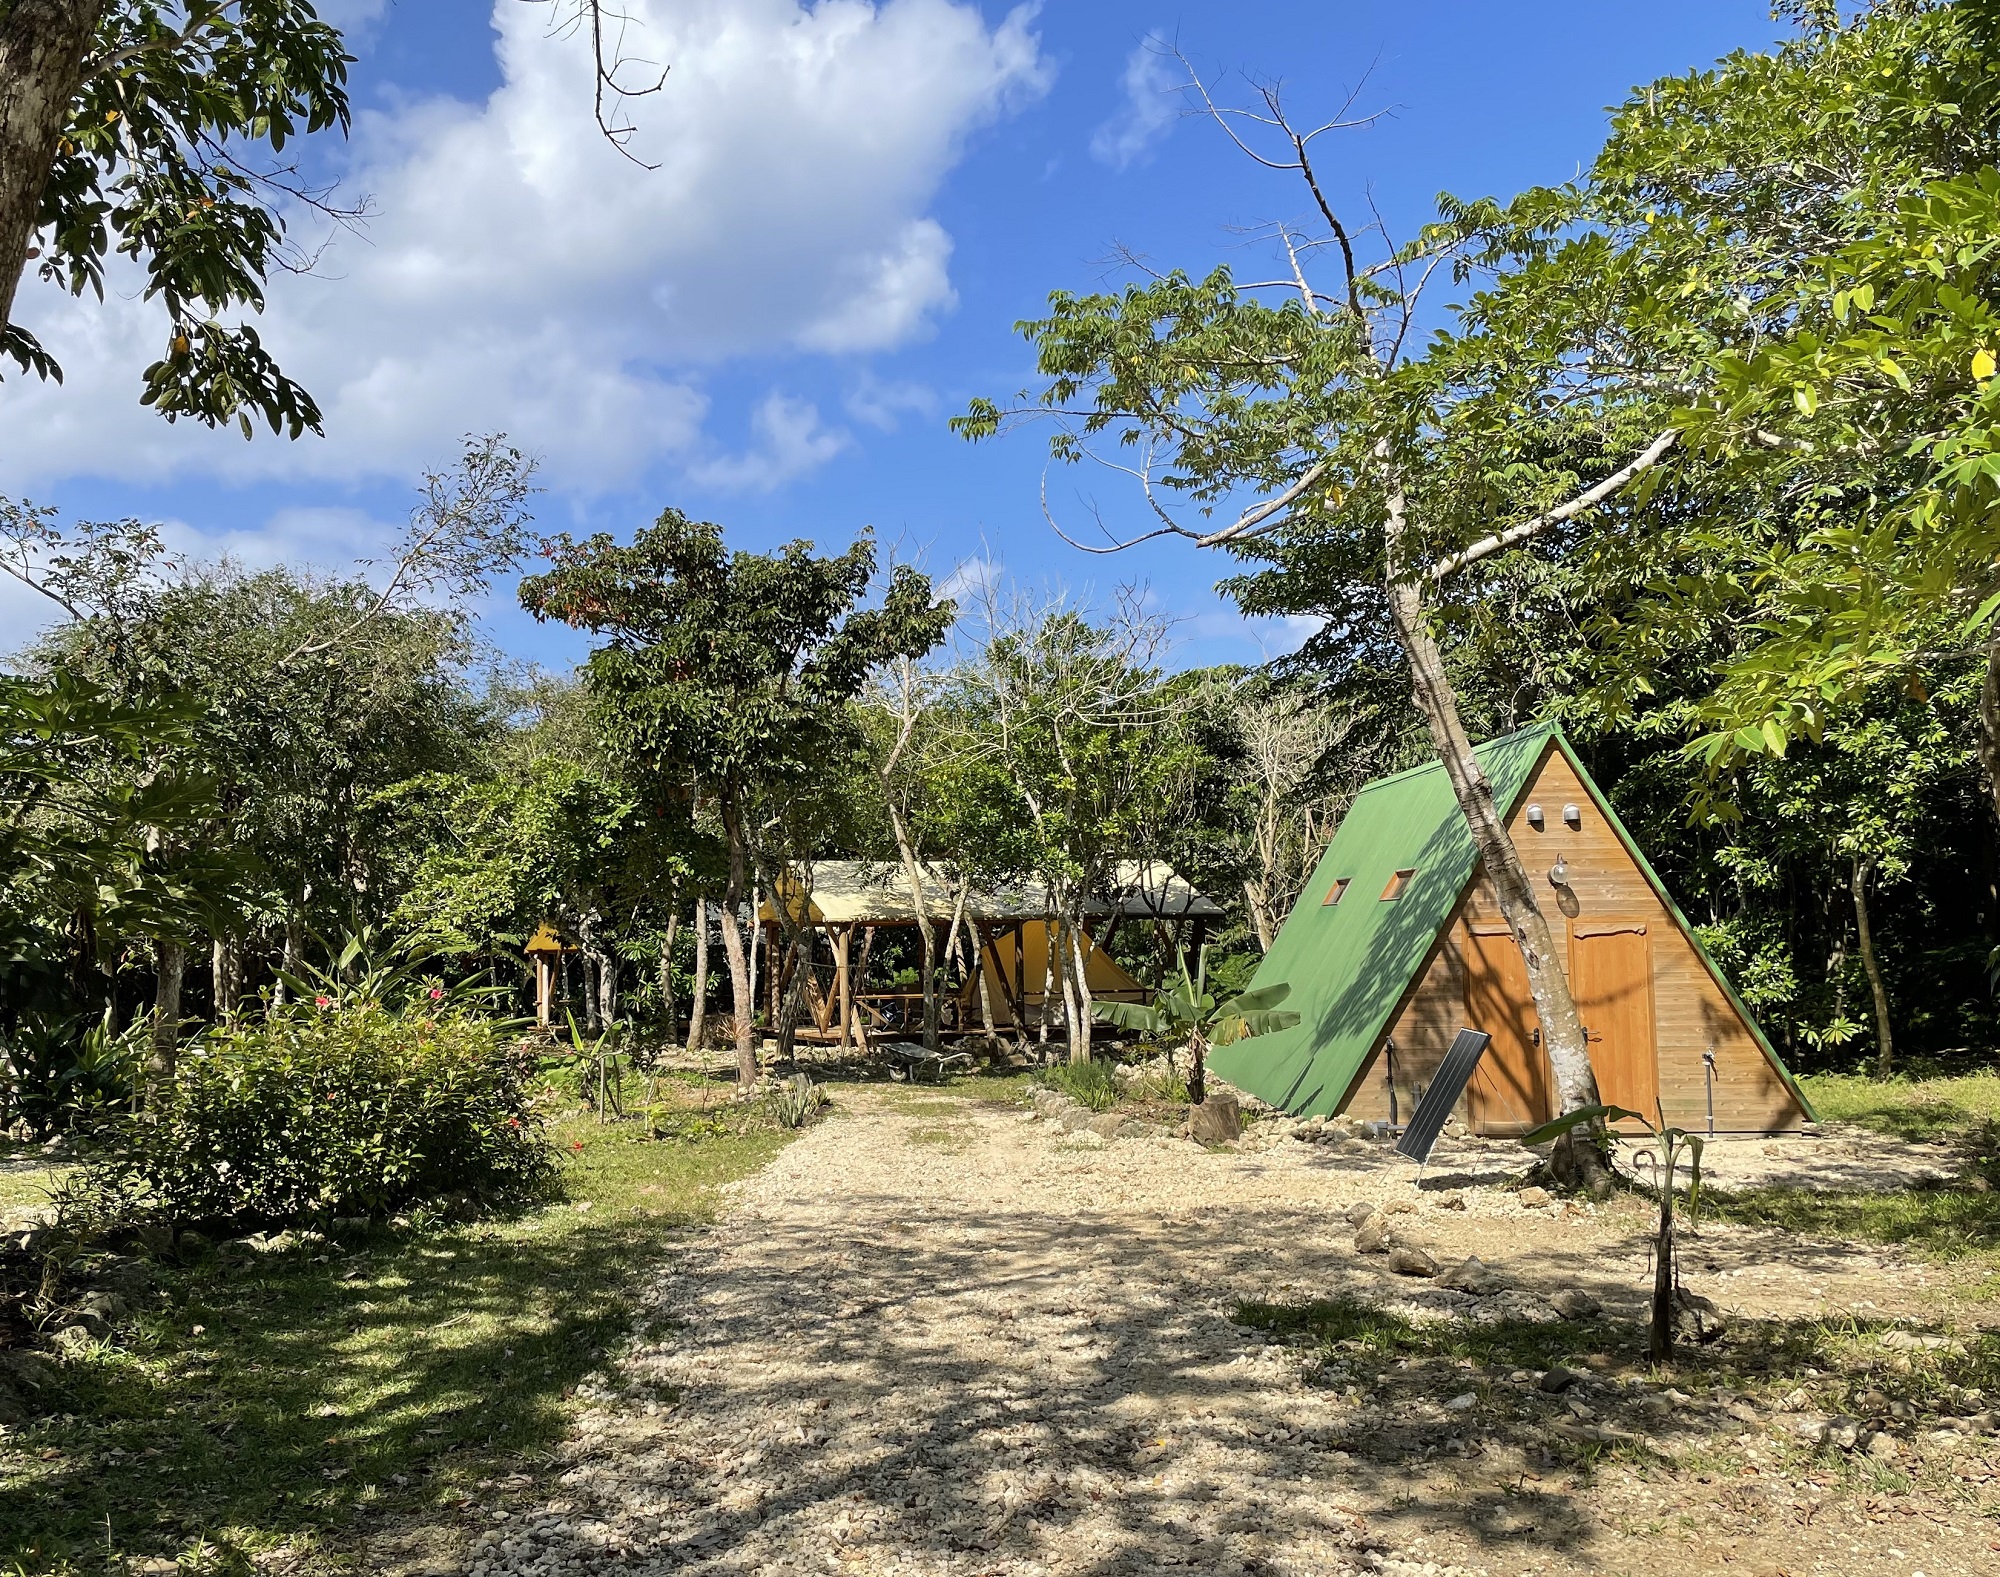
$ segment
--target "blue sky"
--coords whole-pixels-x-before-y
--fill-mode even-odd
[[[942,576],[977,560],[1031,586],[1062,585],[1081,595],[1137,579],[1181,622],[1184,661],[1254,661],[1291,643],[1283,628],[1246,626],[1211,591],[1221,565],[1166,543],[1113,560],[1079,556],[1042,521],[1040,435],[967,446],[943,425],[974,394],[1005,396],[1030,380],[1029,350],[1011,330],[1056,288],[1089,289],[1121,279],[1117,249],[1198,272],[1227,257],[1263,269],[1246,227],[1301,215],[1301,192],[1252,166],[1162,89],[1175,70],[1147,46],[1168,39],[1239,99],[1246,74],[1280,79],[1301,118],[1334,110],[1365,77],[1357,108],[1389,113],[1324,145],[1327,179],[1350,204],[1370,196],[1399,236],[1427,219],[1436,192],[1501,195],[1573,174],[1601,140],[1604,110],[1636,83],[1771,43],[1777,31],[1759,0],[1690,0],[1664,8],[1580,0],[1410,0],[1392,7],[1279,0],[1166,7],[1137,0],[1050,0],[1038,8],[937,0],[631,0],[630,54],[673,62],[663,92],[631,105],[643,170],[596,140],[578,44],[546,34],[548,8],[510,0],[325,0],[324,11],[352,25],[357,134],[312,156],[376,209],[362,233],[336,236],[316,277],[276,280],[264,333],[329,412],[327,439],[244,441],[162,422],[137,408],[138,377],[161,337],[158,318],[125,287],[105,306],[72,304],[30,280],[19,307],[69,371],[63,388],[0,385],[0,490],[85,516],[159,519],[187,550],[339,567],[379,550],[405,514],[421,468],[449,461],[460,433],[502,429],[545,462],[539,517],[551,529],[628,531],[667,504],[725,523],[736,543],[757,548],[798,536],[841,546],[864,524]],[[485,608],[486,629],[507,652],[557,667],[582,654],[580,638],[526,621],[501,587]],[[1114,519],[1135,506],[1115,477],[1051,474],[1052,506],[1075,521],[1094,499]],[[41,612],[17,593],[0,596],[0,636],[23,636]]]

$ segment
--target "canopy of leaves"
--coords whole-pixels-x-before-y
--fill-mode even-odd
[[[348,126],[347,55],[339,29],[320,19],[311,0],[108,0],[43,193],[38,276],[76,295],[105,293],[107,263],[114,252],[132,259],[145,274],[144,297],[162,303],[167,320],[164,351],[145,371],[142,400],[172,421],[186,416],[213,426],[235,421],[249,437],[255,416],[290,436],[321,429],[321,413],[310,395],[280,369],[252,325],[229,319],[239,309],[260,312],[272,270],[310,266],[310,258],[287,245],[287,211],[304,207],[338,219],[326,193],[302,177],[297,160],[300,138]],[[54,357],[16,322],[0,326],[0,353],[45,377],[61,378]]]

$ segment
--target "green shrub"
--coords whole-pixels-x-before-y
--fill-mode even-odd
[[[264,1023],[211,1033],[184,1051],[173,1079],[142,1113],[124,1115],[98,1131],[80,1181],[84,1191],[127,1217],[283,1223],[341,1215],[378,1215],[456,1194],[491,1204],[544,1191],[554,1177],[553,1152],[528,1101],[528,1067],[504,1045],[493,1022],[445,1002],[395,1013],[372,1001],[340,1006],[323,997],[324,1005],[275,1010]]]
[[[1060,1063],[1044,1071],[1041,1077],[1048,1085],[1066,1094],[1079,1104],[1096,1111],[1106,1111],[1116,1105],[1121,1095],[1110,1062],[1093,1060],[1084,1062]]]

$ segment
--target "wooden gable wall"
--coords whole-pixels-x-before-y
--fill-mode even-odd
[[[1795,1097],[1559,748],[1551,744],[1509,822],[1509,830],[1540,892],[1559,852],[1566,863],[1577,914],[1559,913],[1553,889],[1541,892],[1545,912],[1561,940],[1578,925],[1615,920],[1644,922],[1651,942],[1652,996],[1660,1098],[1668,1123],[1700,1132],[1708,1121],[1703,1051],[1715,1050],[1715,1124],[1717,1132],[1774,1132],[1798,1129],[1804,1116]],[[1464,950],[1469,926],[1502,921],[1490,880],[1479,870],[1391,1021],[1398,1116],[1409,1119],[1414,1085],[1430,1082],[1455,1032],[1466,1024]],[[1379,1045],[1351,1089],[1342,1109],[1361,1118],[1389,1118],[1388,1059]],[[1561,819],[1566,803],[1580,807],[1581,827],[1572,831]],[[1538,802],[1545,813],[1540,831],[1530,825],[1526,808]],[[1470,1119],[1463,1100],[1458,1115]]]

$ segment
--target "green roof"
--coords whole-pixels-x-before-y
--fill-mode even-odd
[[[1442,766],[1434,762],[1377,780],[1360,791],[1257,974],[1256,986],[1287,981],[1293,989],[1283,1006],[1302,1015],[1298,1026],[1213,1050],[1210,1063],[1222,1078],[1272,1104],[1303,1116],[1334,1113],[1379,1039],[1473,875],[1477,851]],[[1545,723],[1475,748],[1503,815],[1510,813],[1556,729]],[[1393,902],[1380,897],[1399,869],[1415,871]],[[1341,878],[1351,883],[1339,904],[1324,904],[1329,889]]]
[[[1209,1063],[1220,1077],[1265,1101],[1299,1115],[1332,1114],[1363,1068],[1467,886],[1476,864],[1476,849],[1441,764],[1433,762],[1372,782],[1359,793],[1254,979],[1255,987],[1286,981],[1293,987],[1284,1005],[1302,1016],[1298,1026],[1213,1050]],[[1549,745],[1559,749],[1808,1118],[1816,1117],[1812,1105],[1556,725],[1547,722],[1474,747],[1503,817],[1511,814]],[[1398,871],[1414,870],[1395,901],[1383,902],[1381,894]],[[1342,878],[1350,883],[1341,903],[1325,905],[1327,893]]]

